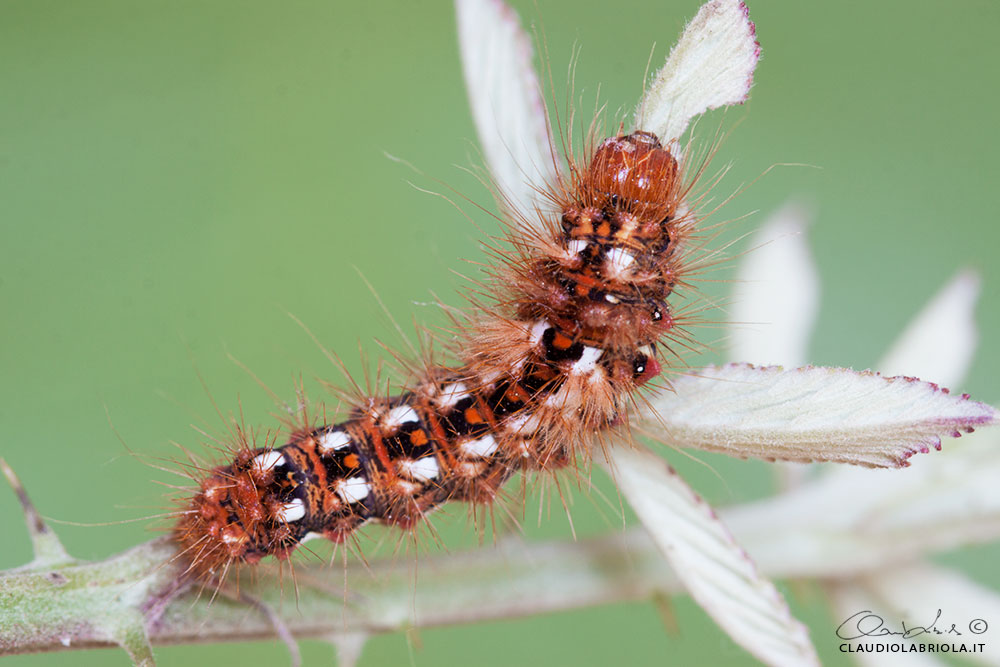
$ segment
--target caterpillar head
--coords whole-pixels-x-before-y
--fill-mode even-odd
[[[598,206],[608,206],[628,211],[641,223],[645,222],[658,223],[673,215],[676,202],[679,166],[669,149],[663,146],[655,135],[641,130],[631,134],[609,138],[602,142],[595,152],[585,178],[585,183]]]

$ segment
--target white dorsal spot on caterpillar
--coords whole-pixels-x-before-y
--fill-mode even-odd
[[[529,437],[540,429],[542,422],[541,418],[537,412],[518,414],[506,421],[505,426],[508,431],[524,437]]]
[[[499,446],[493,435],[488,435],[477,439],[464,441],[459,445],[459,449],[464,455],[474,458],[487,458],[496,452]]]
[[[621,248],[616,247],[608,250],[606,260],[606,265],[610,279],[623,279],[628,275],[628,271],[635,261],[634,255]]]
[[[346,503],[351,504],[360,502],[369,496],[372,488],[365,477],[352,477],[337,481],[334,486],[336,494]]]
[[[287,523],[295,522],[305,517],[306,511],[304,502],[300,498],[295,498],[283,505],[275,517],[280,521]]]
[[[321,435],[318,441],[318,446],[321,451],[326,452],[342,449],[349,446],[351,442],[350,436],[342,430],[333,430]]]
[[[574,239],[567,242],[566,255],[565,253],[566,258],[572,261],[578,259],[579,255],[587,248],[589,244],[587,241],[579,239]]]
[[[386,416],[383,422],[383,427],[387,430],[392,430],[397,429],[404,424],[410,422],[419,422],[419,417],[414,409],[407,405],[402,405],[391,409]]]
[[[445,385],[442,389],[440,394],[436,400],[438,407],[443,408],[448,408],[452,407],[464,398],[468,396],[468,388],[463,382],[456,382]]]
[[[571,374],[578,375],[582,375],[592,373],[597,367],[597,362],[603,354],[604,350],[597,348],[585,346],[582,354],[578,360],[574,362],[571,368]]]
[[[438,477],[440,471],[440,467],[436,459],[432,455],[415,460],[411,459],[403,459],[397,462],[398,469],[403,473],[419,481],[429,481]]]
[[[587,376],[587,384],[596,386],[606,382],[606,373],[600,366],[596,366],[592,372]]]
[[[261,454],[255,457],[252,462],[253,467],[262,473],[271,471],[284,464],[285,458],[280,451],[272,449]]]
[[[530,346],[535,347],[540,343],[545,332],[553,327],[545,320],[543,319],[535,322],[530,329],[530,335],[529,342]]]

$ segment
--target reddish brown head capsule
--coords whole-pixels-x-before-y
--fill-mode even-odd
[[[598,148],[589,167],[584,185],[589,189],[596,201],[603,195],[607,200],[602,204],[628,210],[642,221],[661,221],[672,214],[676,198],[676,187],[678,179],[678,163],[667,148],[663,147],[656,136],[648,132],[638,131],[628,135],[606,139]]]

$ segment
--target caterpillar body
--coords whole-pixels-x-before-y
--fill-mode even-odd
[[[678,326],[666,301],[684,272],[683,250],[695,217],[681,204],[687,191],[675,153],[655,135],[641,130],[605,139],[588,162],[571,171],[573,176],[550,190],[561,215],[532,225],[511,226],[511,250],[492,272],[495,304],[480,309],[459,335],[455,347],[460,363],[452,367],[429,367],[401,394],[388,398],[366,398],[356,404],[345,422],[298,428],[280,448],[242,448],[231,463],[208,473],[174,531],[191,573],[217,577],[233,564],[253,563],[270,554],[285,559],[304,540],[318,535],[340,543],[367,521],[409,528],[446,500],[488,504],[496,498],[500,486],[519,470],[552,472],[587,458],[591,448],[609,428],[622,428],[638,389],[661,371],[656,344]]]

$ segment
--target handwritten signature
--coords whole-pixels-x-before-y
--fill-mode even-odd
[[[942,623],[942,628],[938,627],[943,611],[939,609],[930,624],[908,626],[905,621],[900,621],[900,629],[894,629],[888,626],[883,618],[870,610],[859,611],[846,619],[837,629],[836,633],[839,638],[845,640],[852,640],[864,637],[874,637],[897,636],[907,639],[925,634],[942,635],[964,635],[953,622],[946,629],[942,629],[946,624]],[[968,623],[968,631],[973,634],[982,634],[988,629],[988,623],[982,619],[974,619]]]

